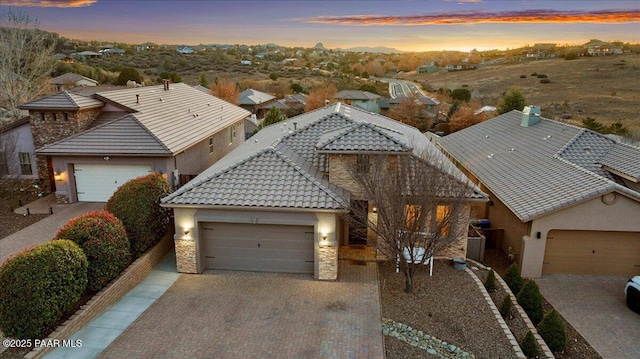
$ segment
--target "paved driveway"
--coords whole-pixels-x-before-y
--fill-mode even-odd
[[[383,358],[383,343],[376,263],[357,265],[347,261],[340,261],[339,282],[314,281],[307,275],[221,271],[209,271],[202,275],[181,275],[174,285],[116,339],[99,357],[104,358],[350,358]]]
[[[623,290],[628,277],[565,275],[548,275],[536,280],[544,296],[572,325],[591,345],[604,359],[640,358],[640,315],[629,310],[626,306]]]

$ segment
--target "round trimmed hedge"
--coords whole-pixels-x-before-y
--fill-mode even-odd
[[[8,259],[0,268],[0,328],[6,336],[21,339],[40,337],[60,320],[65,312],[69,311],[80,298],[86,287],[87,281],[87,259],[80,247],[74,242],[67,240],[58,240],[45,243],[26,250]]]
[[[118,188],[106,204],[106,209],[122,221],[130,241],[131,254],[133,258],[137,258],[162,237],[168,228],[170,210],[160,206],[160,199],[171,193],[171,188],[165,179],[159,173],[153,173],[148,175],[130,180]]]
[[[124,227],[121,221],[112,214],[106,211],[93,211],[77,217],[69,221],[58,233],[55,239],[68,239],[78,244],[84,252],[88,261],[88,278],[87,291],[99,291],[124,270],[131,261],[130,244]]]

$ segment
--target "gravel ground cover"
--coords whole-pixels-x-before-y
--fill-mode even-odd
[[[449,260],[435,260],[434,273],[430,278],[426,270],[418,273],[415,279],[414,293],[404,293],[404,274],[395,272],[395,262],[383,262],[379,263],[382,312],[383,317],[406,324],[475,355],[476,358],[496,358],[505,359],[517,357],[476,284],[467,272],[454,269]],[[387,359],[406,358],[423,358],[434,357],[427,352],[385,335],[385,347]]]
[[[19,206],[21,200],[23,205],[35,200],[38,199],[37,195],[29,192],[21,192],[17,190],[11,190],[9,191],[0,189],[0,239],[10,235],[48,216],[47,214],[37,214],[27,215],[17,214],[12,211]]]

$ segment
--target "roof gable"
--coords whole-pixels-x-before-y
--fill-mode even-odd
[[[275,96],[266,93],[251,89],[247,89],[240,93],[238,104],[241,105],[255,105],[264,103],[275,99]]]
[[[640,149],[632,146],[616,143],[599,161],[600,164],[605,167],[605,170],[618,172],[619,175],[622,175],[635,182],[640,182]]]
[[[67,110],[74,111],[82,109],[95,108],[104,106],[103,102],[95,99],[66,91],[62,91],[57,93],[30,101],[19,106],[20,109],[29,110]]]
[[[398,139],[387,134],[372,124],[365,122],[361,122],[349,127],[326,134],[321,137],[316,146],[317,152],[342,152],[344,151],[351,152],[355,151],[360,152],[406,152],[410,150],[409,146]]]
[[[167,156],[172,154],[158,139],[139,123],[133,114],[127,114],[117,119],[87,130],[51,144],[43,146],[36,151],[39,154],[49,154],[104,155],[108,155]]]
[[[97,85],[98,81],[92,79],[72,72],[69,72],[62,75],[55,77],[49,81],[53,84],[65,85],[66,84],[74,84],[79,81],[82,80],[88,81],[93,83]]]

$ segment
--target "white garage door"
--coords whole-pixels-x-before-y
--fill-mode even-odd
[[[202,226],[203,248],[205,256],[205,268],[210,269],[218,269],[252,271],[300,273],[314,273],[314,226],[234,224],[228,223],[204,223]]]
[[[76,188],[79,202],[106,202],[117,189],[120,186],[131,179],[149,174],[151,171],[151,165],[108,165],[86,164],[76,164],[74,167]]]

